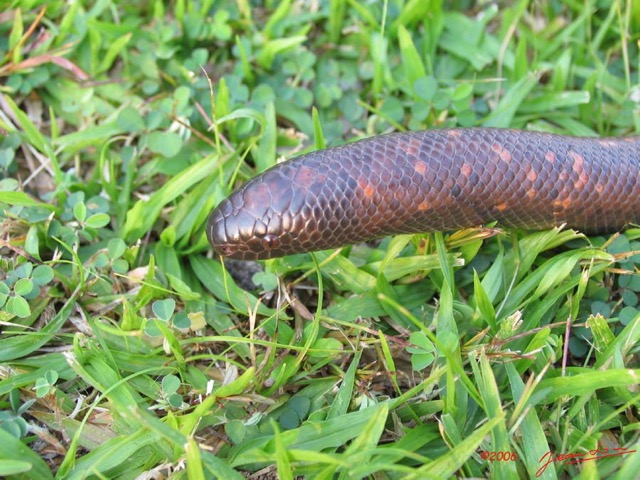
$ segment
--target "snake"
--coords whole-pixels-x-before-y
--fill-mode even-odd
[[[446,232],[494,223],[507,228],[535,230],[564,226],[588,233],[601,233],[619,230],[640,221],[640,137],[578,137],[523,130],[472,127],[393,133],[375,136],[344,145],[315,151],[275,165],[244,184],[215,207],[209,217],[205,231],[214,251],[223,256],[243,260],[257,260],[335,248],[392,235],[441,231]]]

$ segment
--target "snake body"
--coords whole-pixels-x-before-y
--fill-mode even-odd
[[[389,134],[358,141],[344,146],[317,151],[277,165],[249,181],[223,201],[211,212],[206,233],[216,252],[237,259],[263,259],[342,246],[394,234],[433,231],[449,231],[496,221],[502,226],[536,230],[564,224],[591,233],[617,230],[640,221],[640,138],[591,138],[502,129],[472,128]]]

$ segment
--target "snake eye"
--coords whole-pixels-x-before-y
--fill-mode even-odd
[[[265,235],[262,239],[262,246],[266,249],[271,249],[275,248],[279,246],[280,242],[278,237],[274,235],[268,234],[269,235]]]

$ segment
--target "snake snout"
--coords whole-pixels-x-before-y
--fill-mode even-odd
[[[220,203],[211,213],[207,225],[207,236],[215,252],[223,256],[236,259],[248,260],[267,259],[277,255],[283,233],[280,217],[273,209],[273,199],[277,192],[264,182],[249,182],[242,188]]]
[[[213,210],[209,217],[208,223],[206,229],[207,237],[215,252],[221,255],[226,256],[233,255],[234,251],[232,244],[229,241],[229,237],[226,230],[226,218],[223,212],[224,205],[223,204],[228,202],[228,200],[224,200],[217,208]]]

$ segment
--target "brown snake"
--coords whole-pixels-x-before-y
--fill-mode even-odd
[[[216,252],[237,259],[263,259],[342,246],[394,234],[433,231],[449,231],[497,221],[500,226],[530,229],[543,229],[564,224],[588,232],[613,231],[640,220],[640,138],[587,138],[503,129],[470,128],[392,134],[374,137],[339,147],[313,152],[275,166],[245,184],[217,206],[208,218],[207,235]]]

